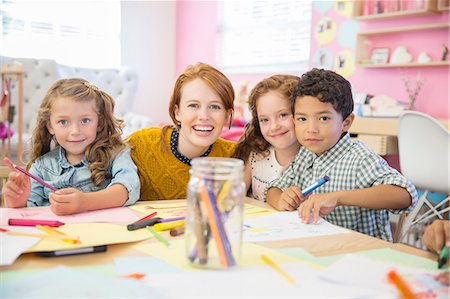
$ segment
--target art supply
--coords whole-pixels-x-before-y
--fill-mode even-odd
[[[29,219],[11,218],[9,219],[8,220],[8,225],[15,226],[30,226],[43,225],[51,227],[58,227],[64,225],[65,223],[55,220],[47,220]]]
[[[390,282],[394,284],[398,291],[401,298],[408,299],[416,299],[416,297],[404,280],[399,276],[395,270],[390,270],[387,275]]]
[[[165,222],[163,224],[163,222],[155,224],[153,228],[154,228],[155,231],[161,231],[170,230],[174,228],[175,228],[186,225],[185,224],[185,220],[177,220],[179,221]]]
[[[53,234],[62,235],[64,236],[65,234],[49,226],[36,225],[36,228],[46,233]],[[80,240],[66,239],[62,239],[64,242],[72,244],[77,244],[81,243]]]
[[[91,253],[106,252],[108,246],[104,245],[100,245],[100,246],[87,247],[83,248],[79,248],[63,250],[49,251],[41,252],[37,252],[35,253],[39,256],[48,257],[55,257],[62,256],[75,255]]]
[[[177,236],[184,234],[185,230],[185,226],[184,225],[176,228],[172,228],[170,231],[170,235],[174,237]]]
[[[143,219],[145,220],[140,221],[127,225],[127,230],[131,231],[149,226],[152,226],[156,224],[161,222],[162,218],[158,217],[154,217],[156,218]]]
[[[156,216],[157,212],[154,212],[134,222],[133,224],[144,220],[149,219],[155,216]]]
[[[63,240],[66,239],[71,239],[77,241],[79,241],[79,237],[71,236],[67,235],[51,234],[45,234],[33,233],[14,231],[9,230],[1,228],[0,227],[0,232],[7,233],[5,234],[16,236],[34,237],[41,238],[50,238]]]
[[[294,284],[295,284],[295,280],[287,273],[282,269],[273,261],[270,259],[265,255],[261,255],[261,259],[268,265],[280,274],[282,275],[282,277],[286,279],[289,283]]]
[[[302,190],[302,195],[305,196],[309,194],[319,187],[321,186],[330,180],[331,179],[327,176],[324,176],[324,177],[320,179],[316,182],[306,188]]]
[[[147,226],[146,229],[159,241],[168,247],[170,246],[170,245],[169,241],[162,236],[154,230],[151,226]]]
[[[44,186],[52,190],[53,191],[57,191],[57,189],[44,181],[41,179],[35,176],[19,166],[15,165],[17,164],[12,164],[13,167],[24,174],[31,178],[35,180]]]
[[[219,158],[204,157],[192,159],[190,173],[191,177],[188,186],[188,205],[185,229],[186,255],[192,265],[206,268],[221,269],[229,268],[238,264],[241,252],[243,212],[243,202],[245,194],[245,185],[243,181],[243,162],[237,159],[229,158]]]
[[[444,246],[441,250],[440,255],[438,261],[438,268],[440,269],[448,262],[449,256],[449,248],[448,246]]]
[[[165,218],[161,220],[161,223],[169,222],[180,221],[178,220],[183,220],[186,218],[184,217],[176,217],[172,218]]]

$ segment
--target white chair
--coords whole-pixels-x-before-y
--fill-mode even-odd
[[[424,113],[412,111],[405,111],[399,117],[398,140],[400,166],[402,174],[410,180],[419,189],[424,190],[423,194],[419,199],[417,205],[411,213],[402,216],[400,220],[394,241],[409,244],[418,247],[422,247],[420,240],[424,229],[426,225],[436,218],[443,219],[444,214],[450,210],[448,206],[450,199],[449,173],[450,135],[449,131],[435,119]],[[429,192],[437,192],[445,194],[447,197],[437,204],[434,204],[426,198]]]

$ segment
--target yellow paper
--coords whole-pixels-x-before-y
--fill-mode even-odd
[[[191,266],[186,256],[185,249],[185,243],[183,239],[178,239],[176,240],[171,240],[170,247],[161,246],[161,244],[156,243],[135,245],[134,248],[144,253],[165,261],[177,267],[187,271],[196,270],[200,268]],[[286,263],[303,263],[301,259],[289,256],[269,248],[250,243],[243,243],[241,260],[238,264],[239,267],[250,267],[266,265],[260,257],[263,254],[269,256],[279,264]]]
[[[103,245],[133,242],[144,240],[153,237],[150,233],[144,229],[140,229],[132,231],[128,231],[125,225],[121,225],[109,223],[74,223],[58,227],[58,231],[71,236],[79,236],[81,243],[77,244],[71,244],[63,242],[60,240],[53,240],[48,238],[44,238],[26,251],[27,252],[48,251],[72,249],[79,248]]]
[[[262,216],[276,212],[273,210],[258,206],[246,203],[245,205],[244,203],[244,217],[247,218]]]

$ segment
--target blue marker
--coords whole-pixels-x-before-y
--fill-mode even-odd
[[[330,180],[331,179],[327,176],[322,177],[324,178],[319,179],[319,180],[308,187],[302,190],[302,195],[305,196],[312,192],[316,189]]]

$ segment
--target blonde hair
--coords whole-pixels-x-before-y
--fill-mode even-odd
[[[270,143],[263,137],[259,124],[257,109],[257,99],[271,91],[275,91],[291,102],[291,107],[293,102],[292,97],[293,92],[300,79],[299,77],[292,75],[286,75],[278,74],[264,79],[258,83],[256,85],[252,90],[249,96],[248,106],[253,118],[246,124],[244,133],[238,141],[234,156],[245,161],[247,160],[251,152],[255,152],[265,157],[269,154]]]
[[[169,114],[173,122],[176,129],[180,129],[180,124],[176,119],[175,113],[177,105],[179,108],[182,94],[182,89],[185,84],[198,78],[202,79],[205,83],[217,93],[222,101],[224,106],[227,111],[234,112],[234,100],[235,96],[233,87],[230,81],[222,72],[207,64],[199,62],[194,65],[188,66],[184,72],[177,78],[169,105]],[[165,133],[170,126],[165,126],[162,130],[160,143],[163,149],[166,150],[164,139]],[[232,112],[230,115],[230,125],[231,127]]]
[[[78,78],[71,78],[56,81],[47,92],[40,106],[35,126],[32,134],[30,160],[27,164],[27,170],[40,157],[51,150],[51,143],[53,139],[53,135],[47,130],[47,125],[50,121],[51,110],[53,102],[60,98],[69,98],[75,101],[80,102],[95,101],[95,107],[98,118],[98,129],[95,141],[87,148],[85,153],[87,161],[90,163],[88,167],[91,172],[91,179],[95,186],[99,186],[103,183],[110,177],[109,168],[114,157],[127,146],[121,137],[123,126],[123,121],[114,116],[114,108],[115,104],[112,97],[88,81]]]

